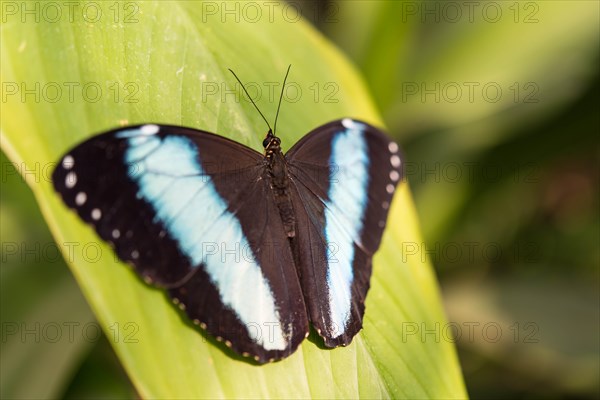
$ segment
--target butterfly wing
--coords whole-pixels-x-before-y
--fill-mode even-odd
[[[77,211],[81,218],[94,226],[100,237],[112,244],[119,258],[131,264],[144,279],[170,289],[170,295],[195,322],[242,354],[254,356],[260,362],[281,358],[292,353],[307,333],[307,319],[299,283],[290,278],[295,275],[290,248],[281,223],[271,217],[273,201],[266,193],[269,184],[264,178],[265,168],[260,154],[244,146],[219,136],[192,129],[172,126],[142,125],[111,131],[88,140],[65,155],[53,173],[53,182],[66,204]],[[282,250],[270,256],[263,248],[264,243],[281,244]]]
[[[220,251],[221,262],[229,259],[235,267],[220,274],[221,285],[228,287],[227,293],[219,295],[212,286],[205,293],[197,294],[197,290],[208,277],[202,269],[181,287],[170,290],[171,296],[182,302],[191,319],[241,355],[254,357],[260,363],[282,359],[292,354],[308,334],[308,318],[294,264],[291,248],[269,187],[263,184],[257,184],[244,193],[244,197],[231,212],[242,222],[242,226],[252,226],[246,235],[250,241],[246,242],[231,232],[224,231],[214,242],[220,246],[227,246]],[[238,315],[227,308],[217,312],[213,311],[225,294],[243,312]],[[251,268],[253,256],[264,269],[266,280],[260,278]],[[269,295],[271,289],[276,296]]]
[[[398,145],[376,128],[363,122],[345,119],[321,126],[305,136],[286,155],[290,175],[295,214],[299,228],[295,243],[295,256],[310,320],[329,347],[349,344],[356,333],[361,329],[372,266],[372,257],[380,244],[391,200],[402,173]]]

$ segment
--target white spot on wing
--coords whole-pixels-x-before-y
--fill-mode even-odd
[[[62,167],[66,169],[70,169],[73,168],[74,164],[74,160],[72,156],[70,155],[68,155],[64,157],[62,161]]]
[[[65,186],[70,189],[74,187],[76,185],[77,181],[77,176],[74,171],[73,173],[72,171],[68,173],[65,178]]]
[[[394,185],[390,184],[389,183],[386,187],[386,191],[390,194],[392,194],[393,193],[395,189]]]
[[[400,166],[401,162],[400,157],[397,155],[392,155],[394,156],[390,157],[390,162],[391,164],[394,168],[398,168]]]
[[[392,153],[397,153],[399,149],[398,145],[394,142],[390,142],[388,146],[389,151]]]
[[[149,125],[145,125],[141,126],[140,131],[142,135],[153,135],[159,132],[160,129],[158,125],[152,124],[147,124]]]
[[[91,218],[96,221],[101,219],[102,215],[101,210],[97,208],[94,208],[91,212]]]
[[[76,195],[75,199],[75,203],[79,206],[81,206],[86,203],[87,197],[87,196],[85,192],[80,192]]]
[[[392,170],[389,175],[391,180],[394,182],[397,182],[399,180],[400,176],[400,175],[396,170]]]
[[[349,118],[344,118],[341,122],[344,127],[351,130],[354,129],[359,129],[363,124],[358,123]]]
[[[119,238],[121,234],[119,230],[118,229],[114,229],[112,232],[112,236],[114,239],[118,239]]]

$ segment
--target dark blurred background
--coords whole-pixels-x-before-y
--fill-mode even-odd
[[[437,272],[469,394],[474,398],[599,398],[600,321],[599,130],[599,10],[597,1],[483,2],[350,1],[346,2],[294,1],[289,3],[352,59],[363,75],[391,134],[401,143],[406,155],[406,173],[419,214],[424,242],[405,247],[411,257],[426,252]],[[106,339],[96,329],[93,316],[55,246],[31,193],[2,153],[1,232],[3,240],[1,277],[2,351],[2,397],[30,397],[36,393],[72,398],[137,397]],[[47,321],[45,337],[52,337],[52,325],[85,327],[88,336],[52,343],[47,340],[20,340],[11,331],[24,329],[4,321]],[[12,248],[9,242],[26,248]]]

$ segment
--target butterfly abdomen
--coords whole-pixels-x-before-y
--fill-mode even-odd
[[[296,228],[295,216],[289,187],[289,178],[285,159],[277,142],[276,149],[268,148],[266,157],[267,161],[267,168],[271,183],[271,187],[275,202],[278,208],[286,233],[289,238],[294,237]]]
[[[291,199],[288,194],[288,196],[280,198],[275,198],[276,203],[279,209],[279,212],[288,238],[291,238],[295,236],[296,223],[292,204]]]

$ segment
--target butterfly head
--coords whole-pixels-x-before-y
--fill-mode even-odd
[[[263,146],[265,150],[265,155],[269,160],[274,153],[281,151],[280,143],[281,143],[280,139],[274,135],[274,131],[276,133],[277,121],[282,100],[286,81],[291,67],[291,65],[289,65],[284,78],[281,92],[276,114],[275,117],[275,121],[272,129],[268,121],[255,103],[252,98],[248,93],[246,89],[241,81],[238,77],[233,70],[229,69],[244,91],[251,102],[265,122],[269,128],[267,135],[263,141]]]
[[[280,143],[281,145],[281,140],[276,136],[273,133],[271,129],[270,128],[263,142],[263,146],[267,157],[275,152],[277,152],[281,150]]]

